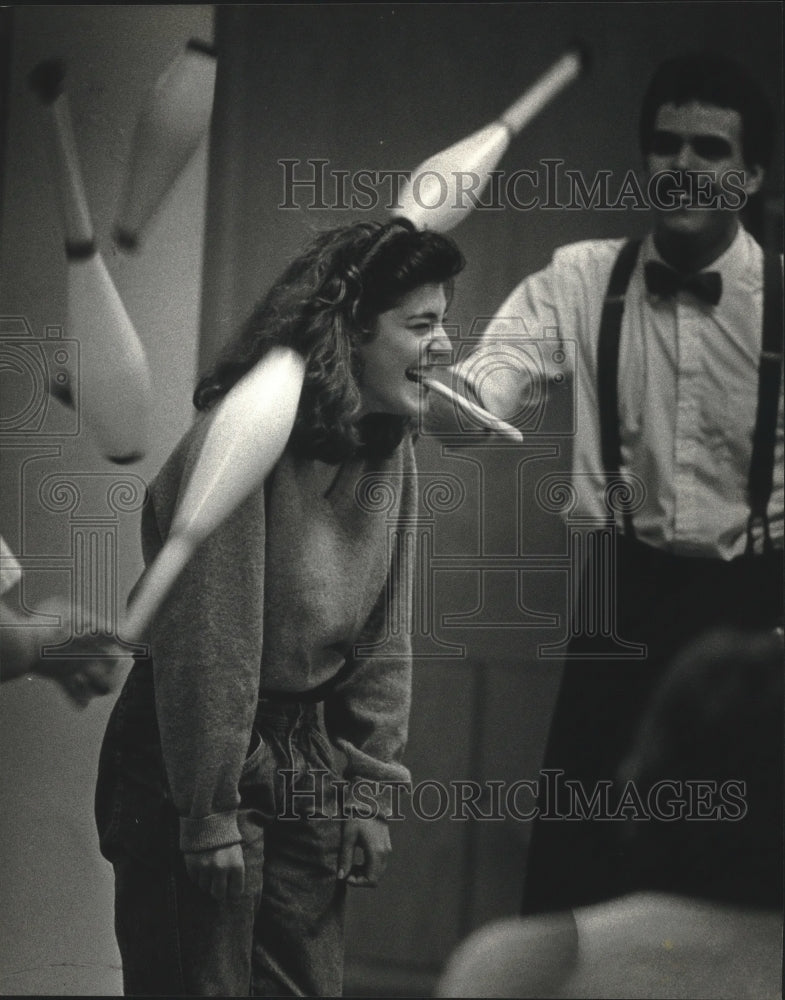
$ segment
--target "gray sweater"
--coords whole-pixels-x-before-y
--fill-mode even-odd
[[[200,850],[238,843],[238,782],[251,735],[260,689],[298,693],[334,680],[325,704],[325,720],[330,737],[347,758],[346,779],[409,781],[409,771],[399,762],[406,742],[411,690],[410,604],[412,567],[393,560],[393,534],[416,517],[416,470],[411,438],[407,436],[389,458],[373,462],[356,457],[337,466],[297,458],[286,450],[265,485],[254,492],[199,548],[158,612],[150,631],[157,719],[168,782],[180,818],[180,842],[183,850]],[[163,545],[180,495],[191,472],[211,417],[199,416],[150,485],[150,500],[141,517],[144,564],[149,565]]]

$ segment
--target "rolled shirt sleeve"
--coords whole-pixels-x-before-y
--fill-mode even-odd
[[[557,345],[571,335],[570,313],[565,296],[570,284],[569,263],[557,249],[550,264],[522,281],[513,289],[489,323],[476,350],[456,364],[455,371],[456,379],[480,405],[502,419],[515,422],[515,416],[524,410],[533,392],[533,382],[542,382],[555,375],[562,377],[565,373],[564,361],[553,364],[553,352],[539,349],[537,345]]]

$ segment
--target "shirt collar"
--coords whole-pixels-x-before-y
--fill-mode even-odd
[[[713,263],[702,269],[702,271],[715,271],[721,274],[725,289],[740,282],[747,283],[760,284],[761,278],[759,265],[761,252],[758,244],[740,223],[738,231],[731,244]],[[640,260],[641,266],[652,259],[667,265],[656,249],[653,233],[649,233],[644,239],[641,250]]]

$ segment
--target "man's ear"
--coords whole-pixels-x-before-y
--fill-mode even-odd
[[[765,178],[765,171],[763,167],[758,164],[750,166],[745,165],[743,188],[748,197],[750,197],[758,193],[762,186]]]

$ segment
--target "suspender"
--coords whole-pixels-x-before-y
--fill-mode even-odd
[[[754,523],[760,521],[764,530],[764,551],[769,551],[771,547],[767,509],[772,490],[779,394],[783,356],[783,291],[782,268],[778,253],[767,253],[764,262],[763,320],[762,345],[759,376],[757,416],[749,480],[750,517],[748,522],[747,553],[752,552]]]
[[[764,552],[771,549],[767,510],[772,490],[776,436],[776,428],[783,353],[783,294],[782,267],[778,253],[767,253],[764,257],[763,324],[757,413],[748,483],[748,491],[751,513],[748,521],[747,554],[753,552],[753,527],[759,521],[764,531]],[[639,253],[640,240],[630,240],[622,246],[611,274],[601,317],[597,355],[597,382],[602,462],[608,483],[618,476],[621,464],[621,442],[618,399],[618,357],[625,293]],[[630,514],[624,514],[624,535],[635,537]]]

